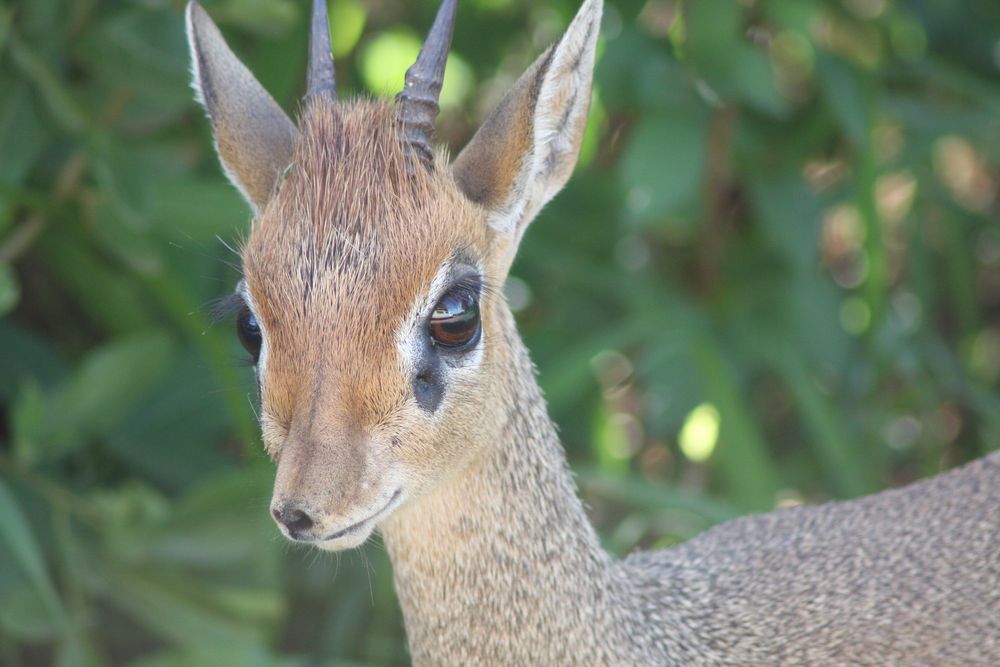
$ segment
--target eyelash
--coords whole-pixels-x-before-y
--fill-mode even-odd
[[[211,324],[217,324],[221,321],[237,314],[244,307],[245,302],[242,296],[238,292],[233,292],[216,298],[208,304]]]
[[[479,300],[486,291],[484,287],[483,282],[480,276],[475,274],[470,274],[460,278],[441,294],[441,298],[450,293],[458,291],[465,291],[472,292]]]

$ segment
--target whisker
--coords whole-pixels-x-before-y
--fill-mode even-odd
[[[251,399],[251,394],[248,393],[246,396],[251,409],[258,423],[260,423],[260,417],[256,407],[252,398]]]
[[[215,235],[216,239],[227,249],[233,254],[239,258],[241,258],[241,254],[235,249],[226,242],[220,235]]]
[[[371,604],[374,606],[374,596],[372,580],[372,573],[368,559],[365,551],[363,548],[359,550],[367,577],[370,595]]]

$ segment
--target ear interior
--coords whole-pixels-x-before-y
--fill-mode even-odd
[[[188,38],[192,57],[193,83],[198,99],[206,110],[214,132],[216,149],[228,177],[258,213],[273,194],[283,171],[291,161],[298,133],[296,127],[276,102],[228,47],[218,28],[200,5],[193,0],[188,5],[186,14]]]
[[[468,198],[490,210],[489,223],[500,232],[512,234],[517,239],[540,208],[560,190],[571,174],[580,150],[590,101],[592,76],[602,7],[602,0],[586,0],[560,41],[543,54],[521,77],[490,115],[453,164],[453,175],[458,186]]]
[[[509,200],[523,169],[525,160],[533,148],[534,114],[542,76],[538,72],[544,73],[553,50],[551,48],[529,68],[497,105],[453,164],[453,175],[460,188],[469,199],[491,210],[499,210]]]

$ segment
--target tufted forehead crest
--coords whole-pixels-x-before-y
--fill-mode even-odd
[[[348,105],[340,105],[317,99],[308,104],[301,120],[301,135],[290,164],[274,198],[261,217],[259,231],[267,235],[271,226],[302,226],[310,228],[320,249],[330,251],[329,261],[337,262],[339,245],[336,240],[372,231],[374,227],[384,233],[394,233],[393,226],[401,223],[399,212],[405,209],[411,216],[429,203],[434,184],[427,174],[408,174],[398,125],[389,106],[383,102],[369,101]]]
[[[454,186],[446,167],[436,166],[431,170],[409,169],[396,113],[390,104],[374,100],[339,105],[321,98],[309,100],[300,123],[300,137],[291,163],[251,233],[244,252],[244,267],[248,277],[262,293],[261,298],[306,309],[318,289],[340,293],[357,290],[376,280],[382,290],[399,290],[409,301],[413,296],[414,284],[433,274],[447,249],[453,248],[457,238],[468,237],[470,229],[455,229],[457,221],[474,218],[464,214],[470,205]]]

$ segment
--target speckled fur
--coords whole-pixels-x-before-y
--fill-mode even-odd
[[[413,506],[402,508],[383,524],[415,665],[664,665],[1000,666],[1000,452],[921,483],[855,501],[789,509],[731,521],[670,550],[640,553],[615,562],[602,550],[583,509],[512,319],[506,315],[504,342],[510,361],[501,377],[504,417],[491,453],[465,474]]]
[[[244,250],[245,290],[265,333],[260,371],[264,444],[278,462],[273,502],[295,501],[317,520],[311,539],[324,548],[343,549],[368,538],[323,538],[329,531],[369,517],[394,487],[402,491],[401,502],[378,523],[390,554],[414,665],[733,665],[825,665],[1000,666],[1000,453],[910,487],[847,503],[791,509],[732,521],[675,548],[614,560],[605,552],[585,514],[512,315],[498,292],[527,223],[569,177],[581,143],[602,2],[587,0],[565,36],[530,68],[451,167],[442,151],[429,172],[406,162],[392,105],[372,100],[338,104],[312,97],[293,136],[281,111],[237,61],[206,14],[192,4],[187,15],[197,80],[229,175],[259,215]],[[457,253],[478,267],[488,288],[482,298],[482,354],[450,374],[441,404],[431,415],[416,406],[402,337],[441,270]],[[249,88],[245,100],[222,99]]]

